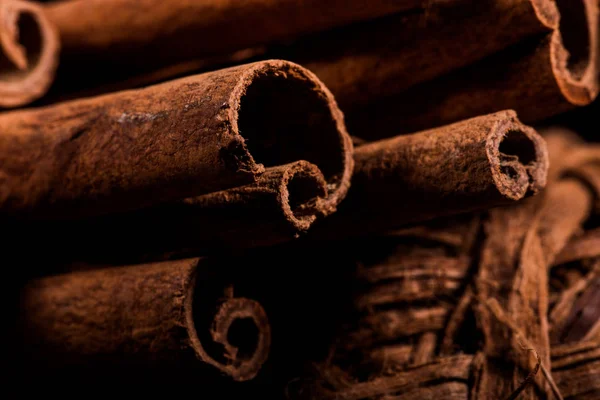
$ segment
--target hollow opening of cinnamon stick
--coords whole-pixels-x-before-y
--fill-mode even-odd
[[[205,362],[214,366],[237,381],[243,381],[254,378],[266,360],[269,353],[271,339],[270,332],[270,326],[265,312],[261,305],[255,301],[244,297],[233,297],[233,289],[228,289],[231,293],[224,295],[222,285],[209,284],[202,276],[197,276],[194,284],[190,287],[192,291],[190,321],[193,325],[189,331],[192,344],[198,356]]]
[[[548,165],[542,161],[546,159],[544,146],[537,137],[527,130],[513,127],[501,127],[488,137],[488,155],[492,169],[492,173],[498,189],[507,198],[517,200],[524,197],[527,192],[535,192],[545,185],[545,177]]]
[[[337,130],[336,122],[331,115],[329,100],[324,96],[315,96],[314,88],[302,79],[291,79],[274,71],[267,71],[250,83],[240,101],[238,125],[239,131],[244,138],[249,151],[257,163],[261,163],[266,167],[281,165],[300,160],[305,160],[317,165],[329,184],[339,179],[338,175],[344,170],[344,161],[339,153],[329,151],[333,148],[339,147],[338,136],[326,133]]]
[[[589,24],[586,17],[585,5],[583,0],[557,0],[556,3],[560,13],[560,33],[562,37],[563,46],[568,51],[567,68],[573,78],[577,80],[582,78],[590,61],[590,39]]]
[[[533,142],[521,132],[517,131],[509,131],[499,145],[499,150],[501,159],[512,160],[516,157],[516,161],[523,165],[527,165],[535,161],[536,161],[536,151]],[[502,167],[502,171],[512,179],[518,179],[518,173],[510,165]]]
[[[230,326],[227,335],[227,340],[230,344],[238,349],[237,356],[242,359],[251,359],[255,352],[257,347],[260,333],[253,318],[240,318],[234,320]]]
[[[316,201],[318,198],[326,195],[322,182],[314,175],[314,171],[307,169],[303,169],[298,171],[292,175],[287,183],[287,192],[283,193],[284,197],[287,193],[287,203],[294,219],[300,222],[313,222],[316,210]]]
[[[16,38],[18,38],[9,49],[5,48],[5,57],[0,57],[0,81],[9,82],[20,81],[25,77],[36,67],[40,60],[42,52],[43,40],[41,29],[37,20],[34,14],[27,10],[21,10],[16,25]]]

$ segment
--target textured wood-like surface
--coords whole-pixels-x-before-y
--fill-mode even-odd
[[[170,200],[177,200],[254,182],[264,168],[305,159],[316,164],[327,179],[329,195],[323,205],[332,210],[345,195],[352,169],[351,144],[343,123],[343,117],[330,93],[313,74],[294,64],[281,61],[265,61],[190,77],[134,91],[120,92],[95,98],[79,100],[34,110],[16,111],[0,116],[0,209],[2,213],[49,216],[100,214],[113,211],[121,211]]]

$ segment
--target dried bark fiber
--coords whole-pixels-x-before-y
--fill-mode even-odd
[[[552,348],[552,360],[553,374],[564,398],[583,400],[588,400],[597,399],[600,395],[600,381],[598,377],[600,373],[600,342],[582,342],[572,345],[563,345]]]
[[[397,95],[388,97],[348,114],[347,124],[352,134],[363,138],[376,139],[451,123],[464,119],[504,109],[515,109],[524,123],[532,123],[576,107],[589,104],[597,97],[600,86],[599,70],[600,50],[598,5],[596,0],[562,0],[557,3],[561,16],[561,26],[543,38],[533,38],[448,75],[414,87]]]
[[[57,65],[60,48],[58,33],[55,28],[49,21],[41,7],[31,2],[15,0],[1,0],[0,8],[0,107],[14,107],[27,104],[42,96],[46,93],[53,81]]]
[[[438,340],[438,333],[442,331],[453,307],[453,300],[460,291],[462,283],[472,262],[463,243],[453,243],[435,242],[429,237],[423,239],[417,234],[413,238],[417,240],[413,245],[394,245],[394,243],[406,243],[407,236],[399,237],[385,237],[374,240],[373,244],[363,243],[369,250],[364,260],[360,254],[356,257],[357,268],[354,275],[356,290],[353,296],[354,311],[349,313],[331,350],[328,372],[332,368],[342,368],[349,378],[361,382],[368,381],[383,376],[391,376],[411,365],[423,364],[435,359]],[[371,252],[386,256],[373,262],[367,258]],[[424,225],[420,231],[424,231],[428,228]],[[447,223],[455,222],[451,218]]]
[[[302,393],[306,396],[317,394],[318,398],[329,399],[342,399],[349,400],[386,398],[403,399],[441,398],[448,399],[464,399],[468,397],[468,382],[470,375],[470,367],[473,357],[464,355],[437,359],[432,362],[402,371],[390,377],[381,377],[368,382],[350,382],[342,373],[338,372],[338,376],[334,376],[337,370],[323,370],[323,377],[326,381],[315,382],[314,393]],[[305,398],[316,398],[309,396]]]
[[[432,1],[423,13],[406,13],[339,29],[333,32],[317,35],[271,53],[277,58],[290,59],[303,65],[318,75],[336,96],[343,110],[350,115],[356,109],[384,97],[396,95],[416,84],[428,81],[493,54],[525,38],[558,28],[559,14],[554,2],[547,0],[514,0],[486,1],[455,0],[451,1]]]
[[[72,80],[82,82],[89,81],[96,71],[126,75],[126,71],[133,72],[146,71],[194,58],[210,56],[289,39],[301,35],[409,9],[419,8],[425,5],[426,0],[404,0],[400,1],[378,0],[329,1],[309,0],[302,1],[272,0],[229,1],[223,0],[191,1],[131,0],[73,0],[47,4],[45,8],[49,18],[59,30],[63,47],[61,71]],[[197,38],[212,38],[201,41]]]
[[[250,299],[238,297],[223,292],[220,299],[206,299],[196,289],[196,275],[203,262],[197,258],[169,262],[78,272],[31,281],[24,292],[21,316],[24,328],[23,341],[27,352],[24,356],[36,361],[36,365],[54,368],[65,365],[91,363],[109,368],[128,365],[140,368],[159,366],[187,366],[192,369],[200,365],[213,368],[237,381],[249,380],[257,374],[268,355],[271,337],[269,321],[260,304]],[[250,321],[256,332],[254,347],[240,347],[230,339],[233,330],[238,330],[237,335],[247,335],[253,330],[235,324],[241,320]],[[206,379],[210,378],[210,370],[206,368]],[[200,340],[210,336],[209,343]]]
[[[0,211],[4,216],[33,218],[95,215],[138,208],[148,205],[199,195],[253,183],[266,168],[301,160],[312,162],[321,170],[327,182],[328,196],[322,203],[324,213],[333,211],[348,189],[353,164],[351,141],[345,129],[342,116],[331,94],[313,74],[297,65],[283,61],[265,61],[194,76],[142,89],[65,103],[36,110],[13,112],[0,116]]]
[[[520,123],[513,111],[503,111],[439,128],[371,143],[356,148],[354,177],[348,197],[337,213],[315,228],[315,236],[341,236],[393,229],[403,224],[422,221],[445,215],[456,214],[515,202],[538,191],[545,186],[548,160],[544,141],[534,130]]]
[[[256,183],[127,213],[120,213],[74,221],[48,221],[26,224],[19,221],[10,229],[16,242],[36,243],[43,248],[43,255],[56,259],[109,263],[149,260],[176,255],[217,253],[221,251],[273,245],[291,240],[306,232],[317,218],[327,214],[329,210],[324,204],[327,194],[327,184],[321,172],[316,166],[305,161],[300,161],[268,169],[258,177]],[[58,237],[51,235],[58,230],[65,232]]]

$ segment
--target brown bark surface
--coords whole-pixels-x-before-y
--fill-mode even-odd
[[[31,2],[16,0],[1,0],[0,5],[0,107],[14,107],[27,104],[37,99],[46,93],[53,81],[58,61],[60,46],[57,30],[46,16],[42,7]]]
[[[3,215],[34,217],[70,217],[128,210],[166,201],[180,199],[252,183],[266,168],[301,160],[312,162],[321,170],[327,182],[329,195],[322,205],[325,210],[332,211],[347,192],[352,168],[351,143],[344,126],[343,117],[330,93],[312,73],[294,64],[282,61],[265,61],[194,76],[142,89],[69,102],[35,110],[17,111],[0,115],[0,209]]]
[[[548,160],[544,141],[534,130],[520,123],[513,111],[503,111],[431,130],[375,142],[357,147],[355,154],[355,169],[352,186],[347,199],[341,206],[339,211],[315,230],[315,235],[332,235],[341,236],[393,229],[403,224],[427,220],[436,217],[461,213],[515,202],[538,191],[545,186]]]
[[[559,14],[554,2],[547,0],[511,0],[481,1],[456,0],[443,2],[433,1],[423,13],[404,13],[314,36],[272,53],[278,58],[290,59],[305,66],[322,79],[339,101],[342,109],[349,113],[369,103],[390,96],[396,95],[416,84],[428,81],[474,62],[499,51],[525,38],[547,32],[558,27]]]
[[[532,123],[579,106],[590,104],[598,95],[600,84],[598,3],[594,0],[568,1],[563,0],[557,3],[562,16],[560,28],[542,38],[533,38],[448,75],[414,87],[396,96],[389,96],[349,114],[347,123],[351,134],[364,138],[375,139],[442,125],[504,109],[514,109],[524,123]]]
[[[45,8],[49,18],[58,28],[63,48],[60,71],[67,84],[85,84],[97,74],[125,76],[142,71],[149,71],[194,58],[203,58],[271,43],[285,41],[301,35],[397,12],[424,7],[428,4],[425,0],[337,0],[333,1],[307,0],[298,1],[282,0],[254,0],[238,1],[216,0],[191,1],[179,0],[166,2],[158,0],[72,0],[46,4]]]
[[[199,364],[212,367],[238,381],[251,379],[257,374],[268,355],[271,337],[269,321],[260,304],[251,299],[235,297],[223,291],[220,299],[206,299],[196,289],[196,274],[203,264],[199,258],[166,262],[78,272],[40,279],[30,283],[23,293],[21,318],[24,330],[23,343],[27,352],[24,356],[42,366],[55,368],[65,365],[80,365],[90,363],[108,368],[127,365],[140,368],[159,366],[187,366],[193,368]],[[249,335],[252,330],[234,323],[240,320],[248,320],[257,332],[255,347],[237,348],[238,344],[230,342],[231,330],[243,330],[236,335]],[[199,339],[209,337],[208,343]]]
[[[55,259],[110,263],[128,262],[189,254],[213,254],[225,251],[273,245],[289,241],[307,232],[317,219],[327,215],[330,211],[324,204],[327,200],[327,184],[321,172],[316,166],[305,161],[269,168],[252,184],[134,211],[72,221],[46,221],[30,223],[17,222],[11,229],[15,242],[24,241],[33,242],[44,248],[44,254]],[[57,237],[53,233],[59,230],[64,233]]]

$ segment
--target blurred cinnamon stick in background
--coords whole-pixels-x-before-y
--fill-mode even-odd
[[[451,74],[414,87],[398,95],[380,99],[349,115],[347,123],[352,134],[361,137],[375,139],[454,122],[463,119],[508,108],[515,109],[524,123],[533,123],[576,107],[589,104],[597,97],[600,86],[600,43],[598,3],[594,0],[562,0],[556,3],[561,15],[559,28],[539,38],[534,37]],[[402,121],[401,127],[397,121]]]
[[[42,7],[32,2],[17,0],[1,0],[0,5],[0,107],[15,107],[27,104],[43,96],[54,81],[55,72],[58,65],[60,46],[58,32],[46,15]]]

